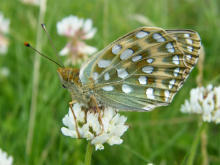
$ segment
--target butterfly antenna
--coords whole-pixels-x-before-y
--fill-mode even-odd
[[[59,57],[59,56],[56,50],[50,37],[49,34],[46,29],[45,25],[42,23],[41,24],[42,28],[43,28],[47,35],[50,41],[57,56],[62,66],[62,68],[65,68],[60,58]]]
[[[58,63],[50,58],[44,55],[31,46],[29,43],[25,42],[24,45],[30,48],[39,54],[53,62],[62,68],[64,68],[64,66],[62,66]]]

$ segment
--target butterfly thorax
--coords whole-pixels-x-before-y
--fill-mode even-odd
[[[72,98],[72,100],[76,100],[77,102],[82,103],[87,106],[91,96],[89,93],[87,88],[83,88],[82,84],[79,78],[79,69],[75,68],[60,68],[56,71],[58,72],[58,76],[63,88],[68,88],[68,89],[71,94]]]

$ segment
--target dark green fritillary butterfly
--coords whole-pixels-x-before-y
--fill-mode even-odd
[[[58,71],[59,78],[63,86],[69,89],[73,99],[80,103],[81,103],[88,107],[92,106],[91,103],[91,98],[99,105],[110,106],[120,110],[141,111],[148,111],[154,109],[155,107],[168,105],[172,100],[174,96],[182,86],[198,60],[201,43],[200,42],[200,38],[197,32],[190,30],[165,30],[158,28],[142,27],[131,32],[123,36],[109,45],[86,61],[82,66],[80,70],[68,68],[59,68]]]

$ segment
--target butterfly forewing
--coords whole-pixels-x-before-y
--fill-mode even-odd
[[[83,85],[90,84],[92,79],[94,86],[92,92],[96,98],[104,104],[106,104],[122,110],[129,110],[144,111],[153,109],[154,107],[168,105],[171,101],[176,93],[183,84],[188,75],[198,59],[198,54],[200,46],[200,42],[198,34],[192,31],[184,30],[170,30],[166,31],[159,28],[151,28],[143,27],[129,33],[120,38],[95,55],[83,65],[80,71],[80,78]]]

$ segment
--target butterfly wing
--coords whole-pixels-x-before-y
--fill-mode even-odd
[[[123,110],[147,111],[159,106],[164,106],[169,104],[172,100],[174,96],[183,84],[197,61],[200,47],[200,38],[196,32],[189,30],[164,30],[160,28],[156,28],[142,27],[127,34],[112,43],[87,61],[82,67],[80,71],[80,79],[83,85],[91,89],[91,94],[104,104]],[[94,84],[92,88],[88,84]]]

